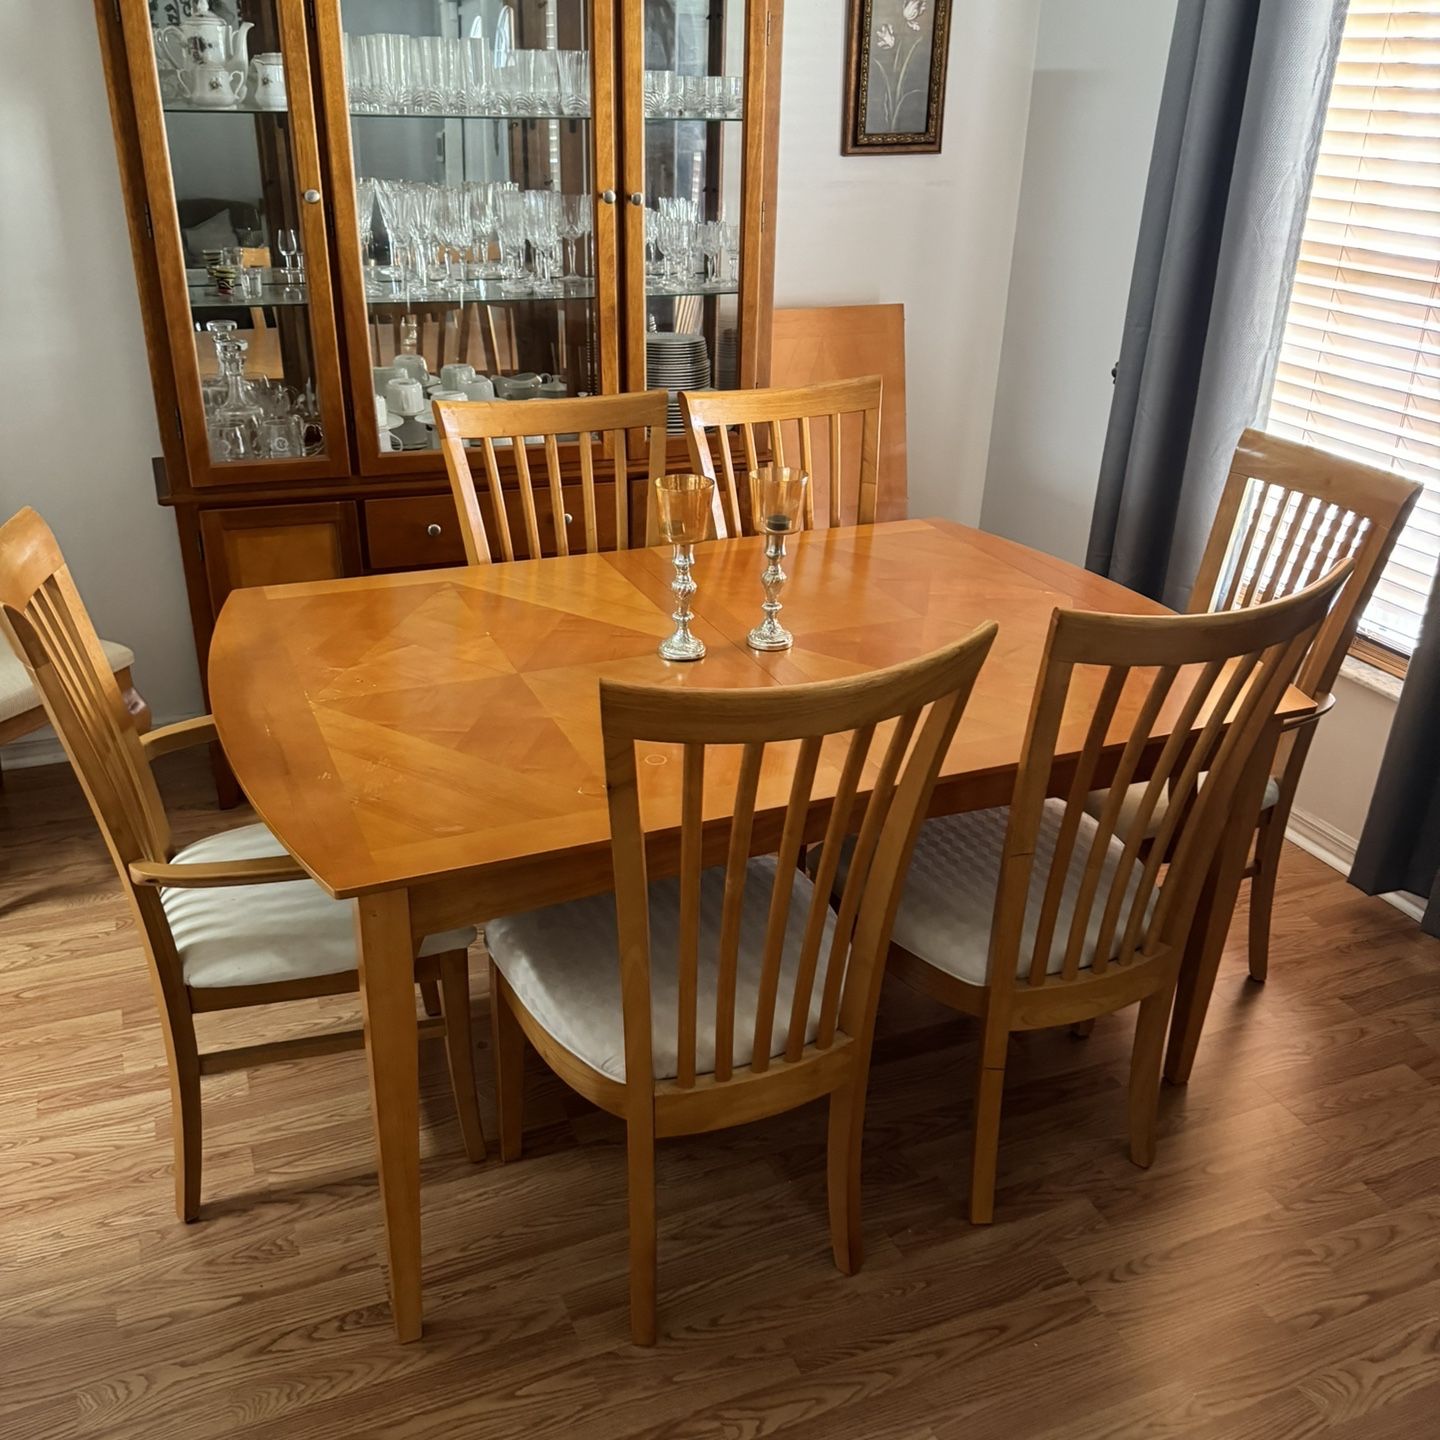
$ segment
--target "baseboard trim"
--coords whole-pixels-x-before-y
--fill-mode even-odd
[[[1287,839],[1339,872],[1347,875],[1353,866],[1357,845],[1356,839],[1323,820],[1298,809],[1292,809],[1286,833]],[[1398,910],[1417,921],[1423,918],[1425,906],[1418,898],[1402,892],[1392,892],[1381,897]]]

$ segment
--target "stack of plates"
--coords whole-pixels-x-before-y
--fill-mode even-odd
[[[646,335],[647,371],[647,388],[665,388],[669,393],[667,431],[671,434],[683,434],[683,424],[677,396],[680,390],[705,390],[711,388],[710,360],[703,335],[651,332]]]

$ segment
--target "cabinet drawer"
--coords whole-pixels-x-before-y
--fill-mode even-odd
[[[442,495],[394,498],[368,499],[363,502],[367,552],[370,568],[377,570],[409,570],[465,563],[465,552],[453,498],[447,493]]]

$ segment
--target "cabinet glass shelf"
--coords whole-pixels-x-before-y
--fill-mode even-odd
[[[219,115],[223,116],[238,115],[258,116],[262,115],[285,116],[289,113],[287,107],[261,106],[243,102],[234,106],[222,107],[202,106],[175,100],[166,100],[162,107],[165,114]]]
[[[189,303],[192,310],[222,309],[226,310],[263,309],[277,307],[304,307],[310,302],[305,286],[293,286],[287,287],[266,285],[259,298],[246,298],[238,295],[224,296],[206,287],[189,287]]]
[[[554,113],[535,114],[529,113],[521,114],[486,111],[409,111],[353,110],[349,111],[353,120],[391,119],[446,121],[489,120],[500,122],[575,121],[589,122],[593,117],[589,111],[574,114]]]
[[[587,279],[581,282],[571,280],[562,294],[515,293],[502,291],[501,282],[467,281],[460,293],[415,287],[392,294],[366,296],[370,309],[395,307],[433,309],[477,304],[494,305],[554,304],[592,300],[596,293],[593,281]]]
[[[743,123],[743,115],[712,113],[697,113],[671,116],[647,115],[645,119],[646,126],[688,123],[727,123],[738,124]]]

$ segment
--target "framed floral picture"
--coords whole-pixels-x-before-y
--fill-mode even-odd
[[[847,55],[847,89],[842,146],[843,154],[888,153],[939,153],[941,142],[951,0],[849,0]]]

